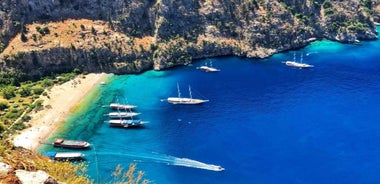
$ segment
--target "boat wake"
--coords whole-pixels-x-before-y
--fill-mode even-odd
[[[209,164],[203,163],[198,161],[186,158],[174,158],[174,165],[189,167],[197,168],[202,169],[210,170],[215,171],[222,171],[225,169],[220,166],[211,164]]]
[[[169,155],[162,154],[156,153],[149,154],[131,153],[121,153],[103,152],[99,152],[101,153],[97,153],[97,155],[104,155],[123,156],[127,156],[135,159],[141,162],[150,162],[163,163],[163,164],[179,166],[189,167],[208,170],[215,171],[222,171],[225,169],[220,166],[211,164],[208,164],[194,160],[186,158],[180,158]]]
[[[310,52],[305,55],[308,56],[312,54],[317,54],[319,52]]]

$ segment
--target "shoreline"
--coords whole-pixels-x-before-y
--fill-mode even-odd
[[[82,102],[88,94],[105,80],[109,75],[105,73],[93,73],[85,75],[85,78],[81,77],[82,75],[78,76],[71,80],[61,85],[55,86],[47,91],[49,98],[43,95],[39,98],[44,100],[43,105],[44,109],[30,114],[32,118],[27,124],[31,126],[30,127],[21,131],[21,132],[13,137],[13,142],[14,146],[28,149],[35,152],[41,145],[48,138],[60,127],[66,123],[65,120],[72,112],[78,104]]]

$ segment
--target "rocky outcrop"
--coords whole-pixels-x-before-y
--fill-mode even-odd
[[[11,170],[12,169],[10,165],[9,167],[9,165],[2,162],[0,162],[0,179],[2,179],[6,177],[7,177],[8,174]]]
[[[17,170],[15,171],[17,178],[18,176],[19,182],[20,180],[22,184],[58,184],[58,181],[56,180],[45,172],[40,170],[34,172],[22,170]]]
[[[370,0],[365,0],[361,1],[339,1],[327,3],[325,2],[322,7],[322,10],[324,13],[325,18],[324,19],[323,26],[326,31],[326,38],[343,42],[355,42],[355,40],[366,40],[377,39],[377,32],[374,27],[373,18],[371,15],[372,13],[372,4]],[[351,13],[356,11],[357,14],[353,15]],[[374,28],[367,29],[372,26]]]
[[[58,184],[59,182],[45,172],[40,170],[36,171],[16,170],[9,165],[2,162],[0,162],[0,183],[11,183],[32,184]]]
[[[373,1],[371,5],[371,9],[373,12],[374,17],[374,21],[377,23],[380,23],[380,0],[377,0]]]
[[[215,0],[134,0],[124,1],[92,0],[72,1],[6,0],[0,3],[0,51],[6,48],[0,57],[3,61],[2,70],[18,69],[33,76],[39,76],[54,72],[65,71],[77,68],[90,72],[97,71],[120,73],[133,73],[153,68],[159,70],[174,66],[188,63],[195,59],[215,56],[230,55],[263,58],[278,52],[305,46],[309,43],[310,38],[327,39],[350,43],[358,40],[377,39],[377,32],[373,22],[378,19],[379,0],[349,0],[345,1],[337,0]],[[34,28],[28,28],[29,24],[36,21],[44,23],[66,21],[71,18],[76,19],[98,20],[104,23],[107,28],[105,39],[96,39],[102,31],[98,29],[96,35],[86,34],[91,32],[88,27],[79,31],[72,27],[70,31],[77,32],[80,37],[73,36],[69,45],[52,45],[50,40],[42,41],[35,37],[37,47],[26,50],[17,51],[19,45],[12,45],[12,38],[29,42],[34,34],[38,37],[40,33],[31,33]],[[121,39],[114,39],[111,35],[123,35]],[[58,43],[64,42],[57,34]],[[141,44],[145,38],[149,38],[147,43]],[[10,47],[15,49],[14,53],[9,52]],[[33,63],[28,67],[21,63]],[[91,48],[91,44],[100,45]],[[91,39],[97,40],[91,43]]]

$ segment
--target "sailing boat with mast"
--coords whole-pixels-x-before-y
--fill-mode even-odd
[[[115,114],[109,113],[109,115],[112,119],[111,118],[108,122],[111,127],[133,128],[138,128],[143,126],[146,122],[142,121],[139,119],[134,119],[134,116],[136,116],[140,114],[141,113],[132,112],[132,110],[131,108],[127,109],[123,109],[127,112],[120,112],[120,109],[118,109],[118,112],[112,112]]]
[[[134,119],[130,118],[132,119],[112,119],[108,121],[108,122],[111,127],[115,127],[130,128],[136,128],[141,127],[147,122],[142,121],[139,119]]]
[[[177,82],[178,97],[171,97],[167,98],[167,100],[169,103],[176,104],[183,104],[190,105],[201,104],[205,102],[208,102],[209,100],[198,99],[192,98],[192,93],[190,85],[189,86],[189,98],[185,98],[181,97],[181,93],[180,90],[179,85]]]
[[[136,116],[137,116],[141,113],[133,112],[132,110],[137,107],[135,105],[131,105],[127,103],[128,104],[123,104],[119,103],[119,102],[118,98],[116,103],[112,103],[109,105],[110,109],[115,110],[117,110],[117,112],[112,112],[108,113],[108,116],[111,118],[117,118],[115,119],[122,118],[130,118]],[[120,112],[120,110],[125,110],[125,112]]]
[[[212,66],[212,62],[211,60],[209,66],[207,66],[207,62],[205,63],[206,64],[199,67],[197,68],[206,72],[217,72],[221,70],[216,68],[215,68]]]
[[[205,71],[208,72],[216,72],[220,71],[220,69],[214,68],[212,65],[212,61],[210,61],[210,65],[208,67]]]
[[[300,62],[296,62],[296,57],[294,52],[293,61],[287,61],[284,63],[288,66],[300,68],[310,68],[315,66],[309,64],[303,63],[303,54],[302,52]]]

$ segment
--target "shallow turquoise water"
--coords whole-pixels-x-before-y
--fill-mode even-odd
[[[85,151],[89,168],[88,174],[98,183],[112,181],[111,173],[118,163],[125,167],[132,162],[137,163],[138,169],[145,171],[145,177],[156,183],[318,183],[379,183],[380,151],[380,121],[378,104],[380,100],[380,52],[380,41],[364,42],[358,45],[349,45],[326,41],[318,41],[303,49],[279,54],[262,60],[227,57],[213,59],[214,66],[223,70],[218,73],[205,73],[195,69],[205,61],[197,61],[191,66],[185,66],[166,71],[149,71],[139,75],[114,76],[108,84],[99,88],[74,115],[67,119],[69,123],[56,137],[88,140],[94,145],[93,149]],[[139,118],[149,122],[144,129],[119,129],[111,128],[104,122],[108,118],[102,115],[110,111],[105,107],[118,97],[138,106],[137,111],[142,113]],[[187,106],[171,105],[161,99],[177,95],[176,82],[180,84],[183,97],[188,95],[187,85],[191,85],[195,97],[206,97],[211,102],[197,106]],[[220,165],[227,169],[223,172],[219,172],[189,167],[176,166],[173,158],[168,155],[180,158],[188,158],[210,164]],[[316,66],[308,70],[287,67],[281,62],[293,58],[293,52],[297,53],[297,58],[303,53],[305,62]],[[41,150],[51,150],[48,145]]]

